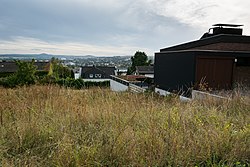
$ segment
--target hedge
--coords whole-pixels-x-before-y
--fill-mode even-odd
[[[65,79],[57,79],[52,83],[54,83],[61,86],[68,87],[76,89],[80,89],[94,87],[109,87],[110,85],[110,81],[95,82],[91,81],[84,81],[81,79],[76,79],[76,80],[71,78],[67,78]]]
[[[4,78],[9,76],[13,74],[13,72],[1,72],[0,74],[0,78]]]

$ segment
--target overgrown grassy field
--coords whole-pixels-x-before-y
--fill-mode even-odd
[[[112,92],[106,89],[73,90],[54,86],[33,86],[14,89],[0,88],[0,115],[1,119],[0,132],[0,166],[249,166],[250,160],[250,103],[239,97],[232,101],[225,101],[216,105],[209,102],[202,102],[195,101],[183,104],[173,97],[161,97],[151,94],[137,94]]]

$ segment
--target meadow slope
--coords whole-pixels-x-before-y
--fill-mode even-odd
[[[32,86],[13,89],[0,88],[0,166],[247,166],[250,162],[250,104],[240,97],[230,101],[225,101],[219,104],[212,104],[208,102],[202,102],[195,101],[183,104],[173,97],[159,97],[153,94],[144,94],[118,93],[105,89],[96,88],[85,90],[75,90],[51,86]]]

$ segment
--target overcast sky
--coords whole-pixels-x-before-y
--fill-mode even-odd
[[[153,55],[162,48],[198,39],[210,28],[212,24],[221,23],[225,23],[244,24],[243,34],[250,35],[250,0],[154,0],[0,0],[0,54],[11,53],[41,53],[56,54],[79,55],[96,55],[100,56],[123,55],[132,55],[138,50],[144,51],[149,55]]]

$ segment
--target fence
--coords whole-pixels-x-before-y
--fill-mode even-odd
[[[134,93],[142,93],[146,91],[146,89],[136,85],[126,80],[120,78],[116,76],[111,76],[111,90],[118,91],[125,91],[127,90]],[[118,83],[115,83],[116,81]],[[113,82],[114,80],[115,82]]]
[[[129,87],[129,91],[133,92],[134,93],[143,93],[147,90],[134,84],[131,84],[130,82]]]

